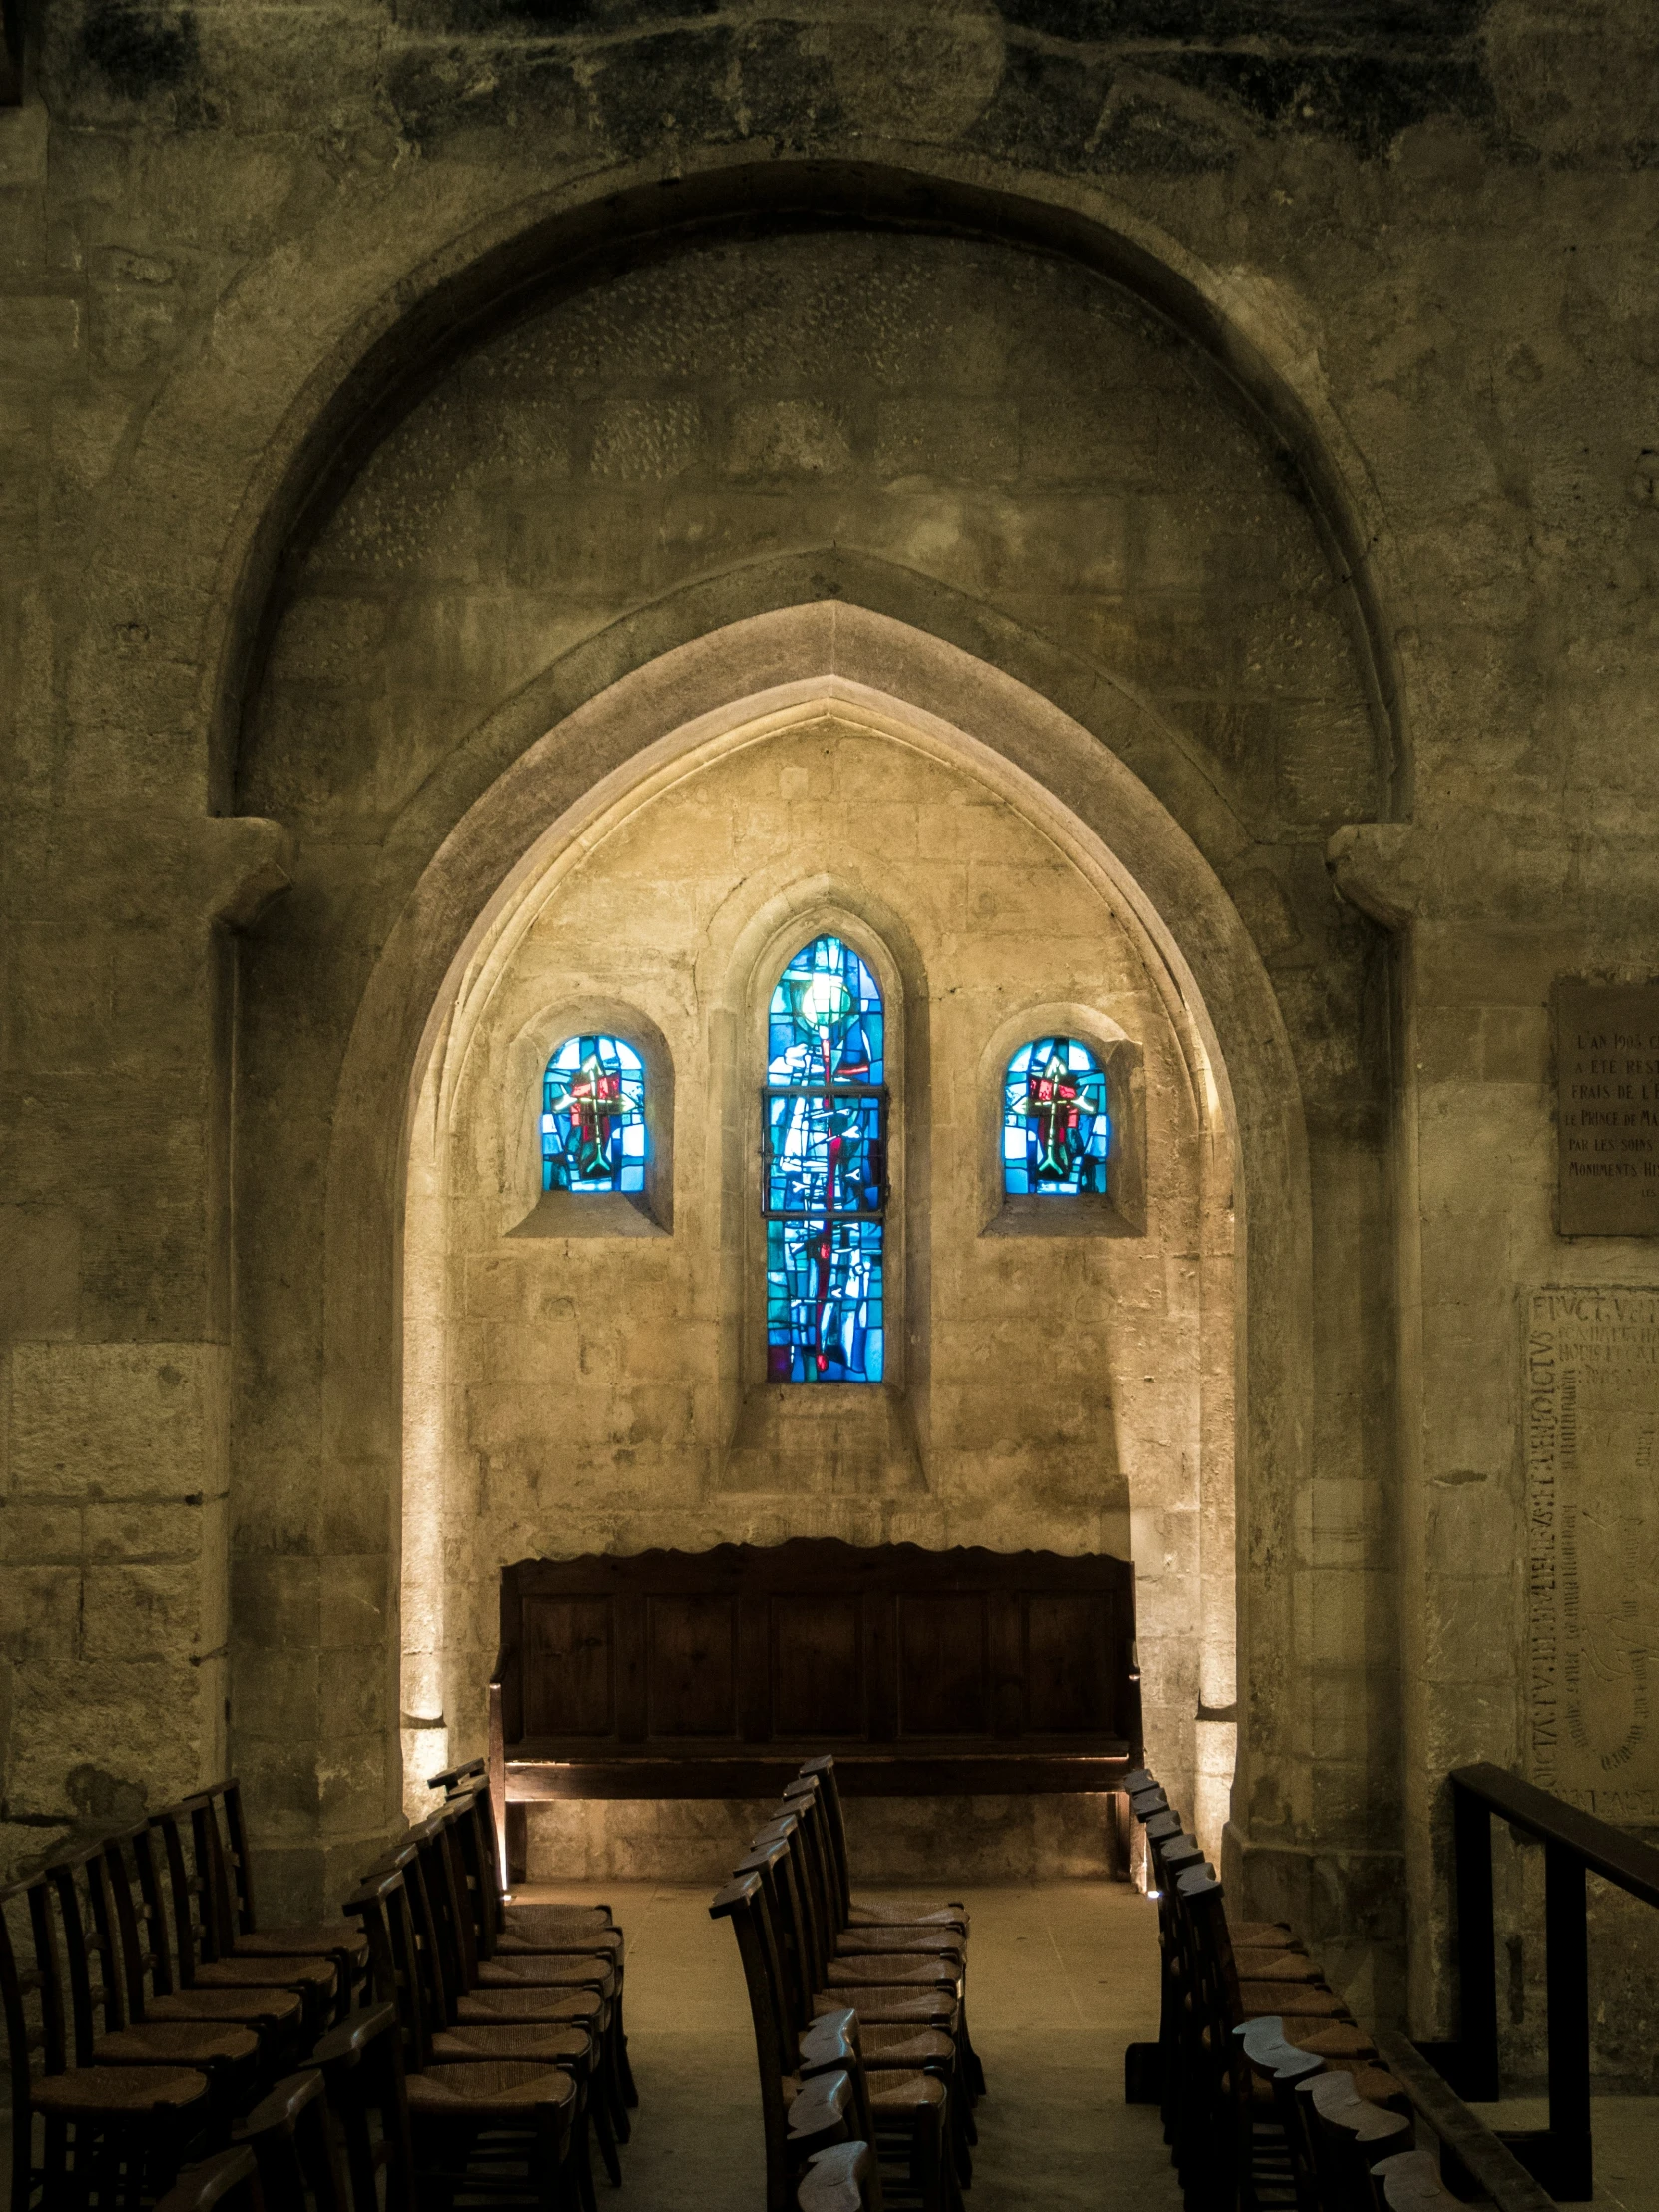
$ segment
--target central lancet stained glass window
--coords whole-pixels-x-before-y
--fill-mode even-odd
[[[1106,1194],[1110,1137],[1106,1076],[1090,1049],[1076,1039],[1053,1035],[1027,1044],[1013,1055],[1006,1073],[1002,1151],[1005,1192],[1008,1196]]]
[[[784,969],[770,1003],[766,1084],[763,1091],[764,1209],[767,1232],[768,1379],[780,1382],[880,1382],[884,1361],[883,1276],[887,1141],[882,1002],[878,986],[860,955],[837,937],[822,934],[797,953]]]
[[[567,1039],[554,1052],[545,1069],[541,1134],[544,1190],[635,1195],[644,1192],[647,1155],[645,1108],[646,1071],[640,1055],[624,1040],[605,1034],[582,1034]]]

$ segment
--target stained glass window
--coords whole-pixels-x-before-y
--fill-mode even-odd
[[[1025,1045],[1010,1059],[1005,1082],[1002,1151],[1005,1194],[1069,1196],[1106,1192],[1110,1129],[1106,1077],[1091,1050],[1075,1039],[1052,1035]]]
[[[883,1013],[879,986],[855,950],[827,934],[808,943],[786,966],[771,999],[763,1110],[769,1380],[782,1382],[879,1382],[884,1370],[883,1261],[887,1102],[883,1076]]]
[[[644,1193],[646,1172],[645,1069],[639,1054],[623,1040],[602,1033],[568,1037],[554,1052],[545,1071],[541,1120],[542,1188],[580,1193]]]

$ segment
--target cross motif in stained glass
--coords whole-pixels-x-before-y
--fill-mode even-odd
[[[883,1079],[883,1011],[879,988],[862,958],[841,940],[826,934],[802,948],[784,969],[769,1008],[767,1080],[763,1090],[764,1210],[767,1226],[768,1377],[773,1382],[880,1382],[884,1366],[883,1265],[887,1099]]]
[[[541,1133],[544,1190],[563,1189],[578,1193],[643,1193],[647,1158],[644,1065],[638,1053],[623,1040],[603,1033],[569,1037],[553,1054],[545,1071]]]
[[[1038,1195],[1069,1196],[1106,1192],[1110,1131],[1106,1077],[1088,1046],[1074,1039],[1055,1036],[1025,1044],[1011,1059],[1006,1076],[1002,1151],[1005,1193],[1011,1196]]]

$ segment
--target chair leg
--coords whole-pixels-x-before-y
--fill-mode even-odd
[[[591,2077],[589,2102],[593,2130],[599,2142],[600,2153],[609,2181],[615,2186],[621,2186],[622,2176],[605,2069],[602,2058]]]

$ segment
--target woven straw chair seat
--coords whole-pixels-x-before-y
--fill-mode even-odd
[[[306,1958],[285,1954],[269,1957],[234,1957],[197,1965],[194,1977],[196,1985],[211,1989],[313,1986],[324,1996],[333,1996],[337,1986],[337,1972],[331,1961],[325,1958]]]
[[[368,1941],[365,1933],[343,1920],[336,1926],[299,1926],[279,1927],[236,1936],[234,1948],[237,1956],[262,1957],[286,1956],[331,1958],[336,1953],[346,1953],[356,1968],[366,1967],[368,1960]]]
[[[900,2025],[870,2024],[860,2019],[859,2028],[860,2041],[865,2067],[873,2070],[916,2069],[935,2063],[951,2063],[956,2047],[948,2034],[933,2028],[916,2029]]]
[[[954,2035],[959,2021],[959,2002],[945,1990],[919,1995],[896,1989],[861,1986],[817,1992],[812,2000],[814,2017],[851,2007],[857,2012],[861,2030],[868,2024],[936,2026]]]
[[[175,2065],[200,2066],[216,2062],[235,2063],[256,2057],[259,2049],[259,2036],[243,2025],[206,2022],[159,2022],[147,2020],[140,2025],[100,2036],[92,2047],[93,2064],[152,2064],[164,2059]]]
[[[1240,1986],[1241,2006],[1246,2019],[1281,2014],[1287,2018],[1310,2017],[1346,2018],[1346,2009],[1341,1999],[1328,1989],[1301,1984],[1242,1982]]]
[[[606,2009],[605,2001],[598,1993],[587,1989],[542,1988],[496,1990],[465,1995],[456,2000],[456,2019],[461,2024],[540,2023],[599,2022]]]
[[[838,1934],[835,1938],[835,1952],[842,1957],[909,1953],[907,1954],[938,1956],[960,1961],[965,1956],[965,1940],[958,1932],[902,1926],[889,1928],[855,1928]]]
[[[614,1996],[616,1984],[615,1971],[601,1958],[538,1956],[530,1958],[482,1962],[478,1969],[478,1986],[482,1991],[593,1986],[606,1998]]]
[[[66,2117],[146,2113],[158,2108],[184,2108],[207,2096],[208,2082],[204,2074],[191,2070],[122,2065],[79,2068],[37,2078],[31,2085],[31,2103],[40,2113]]]
[[[586,2060],[592,2048],[592,2039],[583,2024],[532,2023],[467,2025],[433,2034],[430,2052],[435,2063],[502,2061],[567,2066]]]
[[[527,2119],[540,2107],[572,2105],[577,2094],[573,2076],[557,2068],[527,2063],[497,2061],[471,2064],[446,2065],[409,2076],[405,2087],[411,2116],[464,2116],[485,2110],[494,2120],[517,2114]]]
[[[257,1988],[195,1989],[150,1999],[146,2006],[146,2021],[199,2021],[241,2024],[257,2018],[284,2026],[298,2022],[303,2004],[298,1993],[278,1987]]]
[[[938,1960],[900,1955],[865,1955],[853,1958],[828,1961],[828,1983],[831,1989],[855,1985],[901,1987],[953,1984],[959,1979],[948,1956]]]

